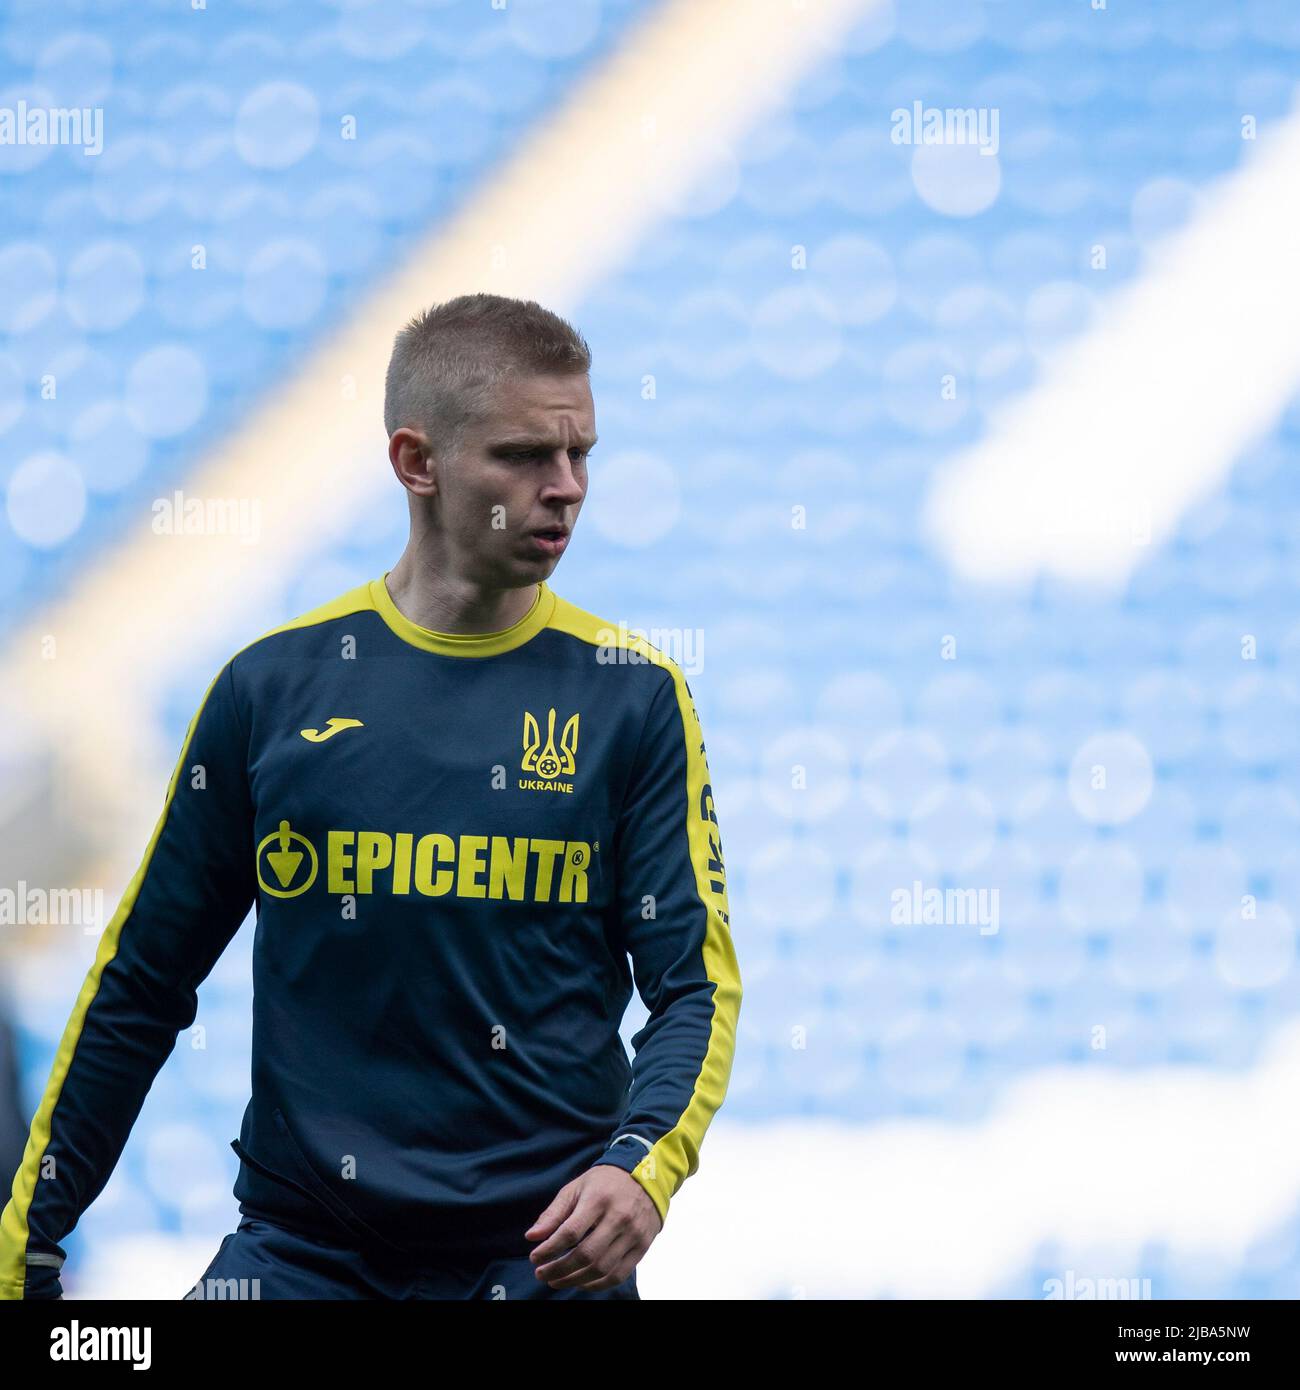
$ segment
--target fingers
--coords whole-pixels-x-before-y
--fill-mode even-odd
[[[643,1242],[637,1232],[606,1222],[607,1234],[604,1227],[598,1227],[565,1257],[536,1270],[537,1277],[554,1289],[582,1288],[591,1290],[614,1287],[626,1279],[644,1252]]]
[[[580,1204],[579,1209],[551,1239],[531,1253],[536,1273],[545,1282],[565,1277],[585,1267],[606,1253],[610,1244],[623,1233],[608,1218],[608,1212]]]
[[[526,1240],[536,1240],[557,1234],[560,1226],[576,1207],[580,1197],[580,1191],[572,1184],[566,1184],[557,1194],[551,1203],[524,1234]],[[549,1242],[538,1249],[548,1249]]]
[[[636,1237],[615,1245],[606,1260],[599,1263],[594,1262],[565,1279],[548,1282],[550,1287],[557,1289],[579,1288],[587,1292],[598,1292],[613,1288],[623,1283],[633,1271],[644,1251]]]

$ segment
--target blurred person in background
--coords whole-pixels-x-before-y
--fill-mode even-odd
[[[21,1096],[21,1086],[16,1034],[9,999],[0,992],[0,1172],[15,1172],[21,1163],[26,1141],[27,1126],[23,1118],[26,1108]]]

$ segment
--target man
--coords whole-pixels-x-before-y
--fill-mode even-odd
[[[724,863],[700,724],[682,671],[655,648],[559,598],[546,583],[567,545],[586,494],[595,430],[587,344],[566,322],[536,304],[476,293],[420,314],[398,334],[385,385],[390,463],[409,496],[410,540],[394,570],[253,641],[220,669],[193,720],[145,858],[110,922],[62,1042],[0,1225],[0,1294],[10,1299],[60,1297],[61,1242],[107,1181],[158,1069],[197,1011],[196,990],[255,902],[252,1094],[238,1139],[240,1222],[186,1298],[637,1297],[635,1274],[728,1086],[741,988],[729,927]],[[630,1068],[618,1031],[634,978],[649,1013]]]

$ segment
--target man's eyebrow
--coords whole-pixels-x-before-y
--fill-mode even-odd
[[[552,451],[561,447],[561,441],[534,437],[520,437],[493,442],[491,447],[497,450],[515,450],[543,448]],[[590,450],[598,441],[598,435],[594,435],[589,440],[583,439],[576,440],[576,446]]]

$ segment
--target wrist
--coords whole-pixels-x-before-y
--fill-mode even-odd
[[[601,1156],[595,1162],[611,1164],[630,1174],[651,1152],[653,1147],[649,1141],[638,1135],[628,1132],[622,1132],[612,1139]]]

